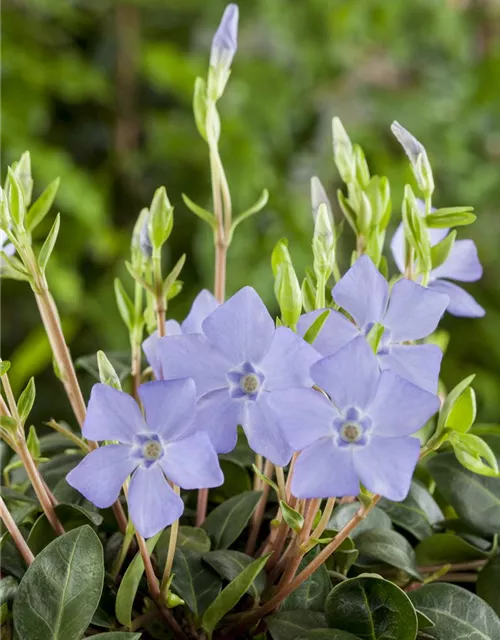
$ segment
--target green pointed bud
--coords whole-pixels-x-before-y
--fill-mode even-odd
[[[133,229],[131,243],[131,263],[138,271],[142,271],[145,262],[151,258],[153,250],[149,235],[149,211],[147,208],[143,208],[138,217]]]
[[[15,226],[22,227],[26,211],[26,207],[24,203],[24,196],[23,191],[18,179],[13,170],[9,166],[8,171],[8,188],[7,186],[9,208],[11,219]]]
[[[430,197],[434,190],[434,183],[432,171],[425,148],[414,136],[396,121],[391,124],[391,130],[403,148],[410,161],[415,178],[419,187],[426,197]]]
[[[371,203],[365,192],[360,192],[359,197],[358,224],[360,229],[362,233],[368,234],[370,227],[372,223],[373,213]]]
[[[97,359],[99,374],[100,379],[101,383],[114,388],[121,391],[121,383],[118,375],[116,371],[111,363],[103,351],[97,351]]]
[[[356,181],[356,164],[353,146],[349,137],[341,121],[338,117],[334,117],[332,121],[333,141],[333,150],[335,162],[340,175],[343,181],[347,183]]]
[[[326,280],[331,273],[335,258],[335,244],[334,229],[328,211],[326,204],[321,204],[318,210],[314,231],[313,244],[314,267],[315,273],[322,275]]]
[[[359,145],[355,144],[353,148],[354,150],[354,154],[356,177],[358,184],[364,189],[368,186],[370,179],[370,174],[367,162],[366,161],[365,155],[362,149]]]
[[[390,220],[391,210],[390,187],[388,179],[385,177],[373,176],[365,190],[365,193],[369,200],[372,208],[372,223],[381,231],[385,230]]]
[[[317,215],[320,205],[323,204],[327,207],[328,212],[331,222],[333,228],[334,222],[331,204],[324,188],[318,177],[315,176],[311,178],[311,193],[312,213],[314,222],[316,223]]]
[[[294,269],[293,264],[288,249],[286,239],[281,239],[276,245],[273,251],[271,259],[272,268],[275,279],[274,289],[276,298],[280,307],[281,315],[281,319],[286,326],[295,329],[297,323],[302,311],[302,293],[300,284]]]
[[[153,248],[153,252],[159,255],[161,248],[168,239],[171,233],[173,226],[173,208],[168,199],[165,187],[161,187],[156,190],[149,211],[148,226],[149,239]]]
[[[25,151],[22,155],[19,161],[14,168],[14,172],[21,187],[23,193],[24,205],[26,208],[30,206],[32,196],[33,182],[31,170],[31,160],[29,151]]]

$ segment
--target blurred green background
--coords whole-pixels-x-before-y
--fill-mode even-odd
[[[334,201],[339,182],[331,151],[331,117],[340,116],[353,140],[364,147],[372,172],[389,176],[393,195],[393,224],[399,222],[402,189],[412,177],[405,157],[388,126],[396,118],[426,145],[434,170],[437,188],[435,198],[437,206],[474,205],[479,221],[458,234],[475,238],[485,270],[484,279],[468,288],[488,312],[484,320],[446,318],[444,325],[451,333],[451,342],[442,372],[448,386],[475,371],[481,420],[498,422],[500,410],[500,263],[500,1],[494,0],[241,0],[239,48],[226,94],[220,104],[223,127],[221,147],[236,211],[246,209],[267,186],[271,199],[263,212],[240,227],[230,251],[228,293],[251,283],[275,309],[269,260],[273,244],[286,234],[299,275],[310,261],[312,222],[309,200],[309,177],[318,174]],[[213,259],[210,232],[185,208],[180,195],[185,193],[202,206],[211,207],[207,150],[194,125],[191,106],[194,77],[206,74],[211,39],[225,6],[219,0],[3,0],[3,105],[2,150],[3,170],[27,148],[31,151],[36,194],[57,175],[63,180],[54,209],[64,214],[58,244],[47,275],[61,312],[73,355],[127,349],[127,336],[116,309],[111,281],[118,275],[129,284],[124,264],[136,215],[151,199],[155,188],[163,183],[175,208],[175,228],[169,244],[169,264],[187,251],[183,293],[171,303],[170,316],[182,319],[198,289],[212,286]],[[2,358],[13,359],[12,380],[18,392],[33,372],[37,377],[36,425],[49,417],[72,418],[62,389],[55,378],[35,303],[27,285],[7,280],[2,284]],[[347,229],[342,237],[343,267],[347,266],[353,240]],[[37,231],[37,241],[44,239],[54,216],[49,216]],[[87,393],[91,377],[80,372]]]

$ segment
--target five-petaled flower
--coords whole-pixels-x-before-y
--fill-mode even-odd
[[[463,317],[481,317],[485,316],[485,311],[468,292],[448,280],[455,280],[461,282],[473,282],[479,280],[482,276],[482,266],[479,260],[476,246],[473,240],[469,239],[455,241],[449,256],[444,263],[430,272],[428,287],[432,290],[448,295],[449,299],[447,310],[452,315]],[[404,249],[404,232],[402,224],[400,224],[391,241],[391,249],[397,266],[403,274],[405,268]],[[431,246],[435,245],[448,235],[450,229],[428,229]]]
[[[389,370],[380,372],[375,355],[363,337],[359,336],[332,356],[323,359],[312,366],[311,372],[314,382],[327,393],[330,399],[316,389],[290,389],[275,393],[271,402],[279,406],[282,425],[292,447],[301,452],[295,464],[291,488],[293,495],[299,498],[320,498],[358,495],[360,480],[368,490],[395,501],[403,500],[407,495],[414,469],[419,457],[420,441],[412,436],[439,408],[439,399]]]
[[[334,287],[332,293],[334,300],[352,316],[356,324],[351,323],[343,314],[332,310],[314,343],[314,347],[324,356],[332,355],[346,344],[360,335],[367,336],[376,323],[383,325],[384,331],[377,350],[377,358],[381,369],[389,369],[426,390],[434,393],[437,389],[442,353],[438,346],[429,344],[415,345],[405,343],[426,337],[434,331],[448,304],[448,296],[425,288],[409,280],[402,279],[394,285],[390,294],[388,284],[368,256],[362,256]],[[307,313],[298,320],[298,333],[303,335],[322,310]]]
[[[168,336],[160,339],[158,347],[164,378],[190,377],[194,379],[199,399],[197,421],[200,428],[207,431],[217,452],[224,453],[231,451],[237,443],[237,426],[242,425],[252,449],[277,465],[283,466],[288,463],[293,452],[284,435],[279,422],[280,407],[274,403],[274,410],[270,406],[270,399],[277,390],[292,387],[311,387],[310,366],[319,359],[319,354],[308,344],[286,327],[275,328],[273,320],[256,291],[250,287],[245,287],[209,315],[202,324],[202,334]]]
[[[169,485],[168,480],[184,489],[208,488],[222,485],[223,477],[216,454],[206,433],[197,429],[195,422],[196,393],[193,380],[179,380],[150,382],[139,387],[139,393],[145,413],[145,417],[133,398],[127,394],[102,384],[97,384],[93,387],[83,430],[85,437],[92,440],[118,441],[119,444],[108,444],[90,452],[67,476],[67,482],[99,508],[109,507],[117,499],[122,486],[132,473],[128,495],[128,504],[131,518],[138,532],[147,539],[179,518],[183,512],[184,503]]]
[[[197,333],[201,333],[201,326],[203,321],[213,310],[219,306],[219,302],[208,290],[203,289],[196,297],[186,318],[180,323],[175,320],[167,320],[165,324],[166,331],[166,335],[175,335]],[[159,334],[157,330],[142,342],[142,347],[149,364],[152,368],[156,378],[160,379],[162,376],[158,353],[158,346]]]

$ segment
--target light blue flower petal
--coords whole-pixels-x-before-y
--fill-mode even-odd
[[[158,343],[160,338],[158,330],[157,330],[142,342],[142,348],[149,364],[152,368],[156,379],[162,379],[162,374],[158,350]],[[176,320],[168,320],[165,324],[167,336],[182,334],[181,326]]]
[[[198,427],[207,433],[217,453],[227,453],[233,450],[237,443],[237,427],[242,421],[244,405],[243,400],[231,398],[227,388],[212,391],[199,398],[197,405],[197,413],[196,422]]]
[[[354,469],[353,458],[350,447],[337,447],[332,438],[323,438],[306,448],[299,456],[295,464],[291,487],[292,494],[298,498],[326,498],[333,497],[354,496],[359,493],[359,484],[358,477]]]
[[[160,466],[155,465],[147,469],[140,466],[133,475],[130,484],[128,495],[129,510],[132,521],[139,534],[145,538],[150,538],[182,516],[184,508],[183,501],[172,489],[168,484]]]
[[[431,393],[436,393],[438,388],[438,382],[440,369],[443,353],[437,345],[427,344],[421,345],[392,345],[387,355],[377,356],[382,370],[389,369],[423,389]]]
[[[392,238],[390,245],[394,260],[400,272],[404,273],[405,269],[404,240],[404,231],[403,224],[400,223]],[[431,246],[433,246],[445,238],[449,234],[449,229],[428,229]]]
[[[274,464],[280,466],[285,466],[290,460],[294,451],[290,446],[280,425],[278,418],[268,405],[265,396],[261,395],[258,401],[248,401],[245,412],[242,425],[248,440],[249,445],[253,451],[260,454],[268,459]]]
[[[219,306],[219,303],[212,293],[205,289],[204,289],[196,296],[189,313],[182,323],[182,332],[187,333],[202,333],[202,324],[206,317]]]
[[[216,67],[221,64],[225,66],[229,67],[236,52],[237,48],[237,35],[239,11],[237,4],[230,4],[226,7],[219,26],[213,38],[212,42],[210,60],[211,66]]]
[[[217,456],[207,433],[201,431],[183,439],[168,444],[165,449],[165,454],[160,463],[168,479],[186,490],[216,487],[221,485],[224,479]]]
[[[148,429],[158,434],[167,442],[178,440],[187,436],[195,431],[196,391],[194,381],[188,378],[172,380],[161,380],[147,383],[139,386],[139,395],[144,408]]]
[[[483,317],[486,313],[483,307],[477,303],[471,295],[459,286],[445,280],[435,280],[429,283],[429,288],[449,296],[450,301],[447,308],[447,312],[455,316],[476,318]]]
[[[361,329],[370,323],[380,322],[386,309],[388,296],[388,283],[368,256],[362,255],[334,287],[332,293],[335,302],[345,309],[354,319]]]
[[[388,438],[410,435],[422,427],[432,415],[438,411],[440,404],[438,397],[424,390],[389,370],[385,370],[381,373],[378,386],[373,400],[365,410],[372,420],[374,434]]]
[[[432,279],[440,279],[445,278],[465,282],[473,282],[478,280],[482,277],[483,269],[478,257],[478,252],[475,244],[471,239],[460,240],[455,242],[448,258],[441,266],[431,272]]]
[[[375,393],[380,373],[376,357],[364,338],[360,336],[349,343],[335,354],[319,361],[311,369],[311,374],[315,383],[326,391],[339,410],[343,410],[350,407],[356,407],[362,410],[369,404]]]
[[[77,490],[98,508],[107,508],[117,500],[122,486],[127,478],[137,465],[137,459],[133,459],[131,455],[131,447],[124,445],[107,445],[94,450],[88,454],[66,477],[68,484]]]
[[[420,339],[430,335],[436,328],[449,302],[449,297],[421,286],[404,278],[396,282],[392,290],[387,311],[382,321],[383,325],[391,331],[390,342],[395,343]]]
[[[364,486],[370,491],[393,501],[403,501],[408,494],[413,473],[420,454],[420,444],[418,439],[409,437],[393,438],[387,438],[372,436],[367,446],[353,448],[353,456],[354,466],[359,477]]]
[[[239,291],[210,314],[202,324],[203,331],[214,346],[237,366],[247,361],[256,364],[260,362],[269,349],[274,333],[274,322],[260,297],[254,289],[247,286]]]
[[[353,339],[359,335],[359,331],[354,324],[350,321],[342,314],[330,309],[330,313],[325,322],[321,330],[312,345],[321,355],[326,356],[332,355]],[[301,316],[297,324],[297,333],[303,337],[316,319],[325,310],[316,310]]]
[[[93,386],[88,406],[86,418],[83,427],[83,435],[90,440],[98,441],[113,440],[128,444],[132,443],[136,434],[146,430],[145,422],[139,407],[134,399],[126,393],[103,384],[98,383]]]

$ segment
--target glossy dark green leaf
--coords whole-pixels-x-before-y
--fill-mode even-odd
[[[200,554],[210,551],[211,544],[208,535],[204,529],[188,526],[180,525],[178,532],[176,549],[180,549],[194,551]],[[166,560],[171,532],[171,527],[163,531],[155,548],[156,553],[158,560],[159,567],[163,570]]]
[[[202,554],[192,550],[179,548],[175,553],[172,571],[174,575],[172,583],[172,590],[183,599],[188,607],[196,617],[200,617],[218,595],[222,587],[222,580],[218,574],[202,561]]]
[[[413,480],[411,486],[410,491],[406,499],[402,502],[392,502],[384,498],[381,499],[378,506],[389,516],[393,523],[409,532],[419,540],[429,537],[433,532],[432,525],[444,519],[444,515],[435,500],[425,487],[418,480]]]
[[[121,624],[125,626],[130,627],[132,623],[132,613],[133,605],[139,585],[141,579],[144,572],[144,563],[140,553],[138,552],[128,567],[124,575],[119,587],[116,599],[115,608],[116,617]],[[161,534],[155,536],[147,540],[146,545],[150,554],[152,553]]]
[[[425,586],[410,593],[409,596],[415,607],[433,621],[436,627],[424,630],[435,639],[442,640],[451,640],[455,638],[463,638],[469,640],[498,640],[500,636],[500,620],[491,607],[473,593],[455,585],[443,583],[433,583]]]
[[[0,603],[11,602],[14,598],[17,592],[19,582],[12,576],[4,576],[0,581]]]
[[[216,550],[203,554],[203,561],[207,562],[222,578],[230,582],[234,580],[238,575],[252,563],[254,559],[242,552],[231,550]],[[260,595],[266,586],[266,574],[261,571],[256,577],[249,587],[248,592],[255,600],[259,599]]]
[[[245,594],[264,567],[271,554],[256,559],[250,564],[228,585],[224,588],[206,610],[203,615],[202,624],[203,628],[211,636],[218,623],[239,601]]]
[[[110,632],[106,632],[91,636],[93,640],[139,640],[143,634],[139,633],[133,633],[118,631],[112,631]]]
[[[330,629],[315,629],[300,635],[295,640],[359,640],[359,638],[348,632],[340,630]]]
[[[407,595],[398,587],[392,583],[377,576],[364,574],[358,577],[347,580],[334,587],[327,598],[325,609],[326,619],[330,627],[336,628],[347,631],[364,640],[414,640],[417,632],[417,616],[414,608]]]
[[[92,526],[97,526],[101,524],[103,519],[99,513],[86,510],[82,507],[71,504],[58,504],[55,508],[55,512],[66,532],[88,524]],[[56,535],[52,527],[43,513],[34,524],[30,532],[27,542],[35,556],[50,543],[55,539]]]
[[[299,611],[283,611],[266,618],[268,629],[273,640],[297,640],[302,633],[309,631],[328,627],[323,613],[297,610]]]
[[[287,597],[281,606],[280,611],[291,610],[310,610],[323,612],[326,598],[331,590],[331,583],[326,565],[322,564],[316,571],[293,592]],[[318,552],[316,548],[304,557],[299,567],[299,572],[307,566],[316,556]]]
[[[492,478],[478,475],[464,468],[456,459],[453,453],[443,453],[435,456],[428,461],[427,466],[438,487],[440,492],[465,522],[486,536],[500,534],[500,478]]]
[[[331,556],[327,559],[326,563],[327,569],[345,575],[356,561],[359,555],[359,551],[356,549],[355,542],[349,537],[343,541]],[[322,536],[325,538],[332,538],[337,534],[337,530],[327,529]]]
[[[494,609],[498,616],[500,616],[500,554],[488,560],[490,561],[479,571],[476,587],[477,594]]]
[[[435,626],[432,620],[427,616],[417,609],[416,611],[417,615],[417,620],[419,632],[422,629],[427,629],[427,628]]]
[[[104,576],[103,553],[101,542],[93,530],[87,525],[64,534],[51,543],[37,556],[20,583],[14,603],[13,615],[18,640],[65,640],[81,638],[87,628],[98,605],[102,589]]]
[[[301,531],[304,524],[304,519],[303,515],[288,505],[284,500],[280,500],[280,506],[283,516],[283,518],[288,526],[296,533],[298,533]]]
[[[419,565],[430,565],[440,563],[457,563],[484,558],[488,555],[485,551],[476,547],[457,535],[450,533],[437,533],[419,543],[415,550],[417,560]]]
[[[261,493],[256,491],[250,491],[237,495],[223,503],[211,512],[203,524],[203,527],[210,537],[215,548],[220,549],[228,548],[239,536],[248,523],[258,503]]]
[[[392,529],[392,525],[391,520],[387,514],[375,506],[353,531],[350,536],[353,540],[362,533],[371,529]],[[340,505],[336,507],[328,524],[328,529],[340,530],[349,522],[361,506],[357,502],[355,503]]]
[[[213,494],[213,500],[222,502],[235,496],[251,489],[251,484],[250,475],[247,469],[242,463],[232,460],[221,460],[220,463],[224,476],[224,484],[216,488],[211,491],[211,498]]]
[[[361,533],[356,539],[356,545],[361,556],[366,557],[389,565],[399,569],[418,580],[421,579],[418,569],[414,550],[405,537],[395,531],[386,529],[374,529]]]

